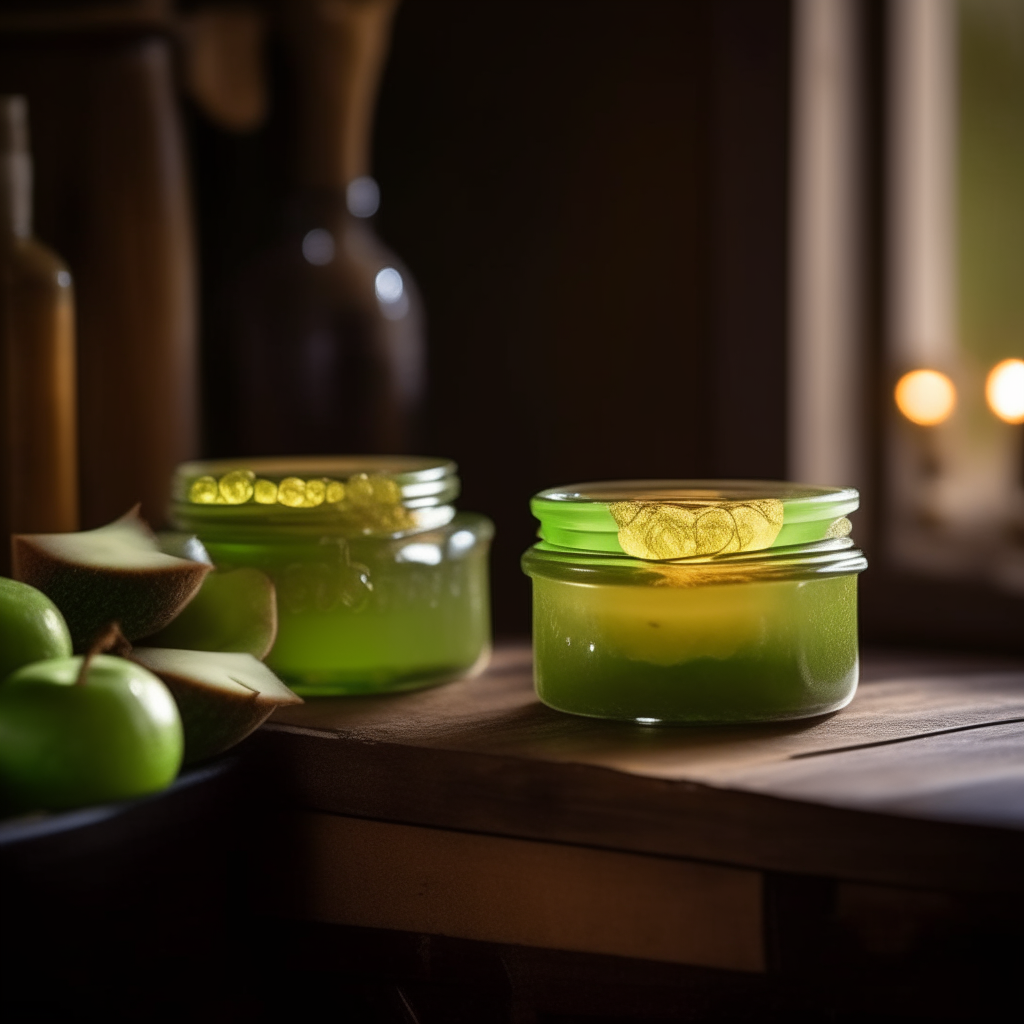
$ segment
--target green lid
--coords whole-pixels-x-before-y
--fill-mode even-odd
[[[807,544],[845,536],[851,531],[847,516],[859,507],[859,493],[851,488],[828,488],[769,481],[716,481],[650,480],[579,484],[542,491],[531,500],[531,511],[540,521],[541,548],[572,551],[619,554],[654,561],[699,558]]]

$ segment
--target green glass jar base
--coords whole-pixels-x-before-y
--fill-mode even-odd
[[[791,721],[833,713],[848,705],[855,695],[858,675],[857,665],[834,687],[840,695],[831,700],[815,702],[806,699],[806,682],[797,665],[768,666],[750,659],[731,659],[726,662],[701,659],[677,668],[668,680],[663,669],[656,673],[646,672],[647,666],[624,662],[607,666],[616,676],[604,686],[591,676],[584,698],[576,688],[567,691],[564,679],[552,684],[538,676],[537,693],[543,703],[555,710],[584,717],[631,722],[647,726],[730,725]],[[620,690],[623,679],[630,682],[632,691],[625,700]]]
[[[538,696],[549,707],[572,714],[647,724],[726,724],[783,721],[826,714],[845,706],[853,697],[858,679],[855,574],[814,579],[693,588],[587,585],[534,576],[535,677]]]

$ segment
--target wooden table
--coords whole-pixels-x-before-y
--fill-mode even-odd
[[[828,943],[814,923],[837,922],[870,954],[897,954],[937,922],[1017,920],[1024,889],[1024,666],[990,660],[868,656],[855,702],[837,714],[795,723],[753,727],[651,728],[570,717],[545,708],[533,695],[529,648],[508,645],[498,650],[486,674],[435,689],[387,697],[316,700],[278,713],[257,738],[256,747],[281,788],[282,809],[274,827],[276,876],[289,879],[273,896],[282,915],[306,920],[750,973],[771,972],[791,956],[815,959],[812,947]]]

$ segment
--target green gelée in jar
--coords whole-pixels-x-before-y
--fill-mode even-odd
[[[574,714],[652,724],[768,722],[807,717],[835,711],[851,701],[858,682],[857,577],[867,564],[849,537],[849,516],[859,505],[856,490],[741,481],[628,481],[579,485],[543,491],[530,504],[540,523],[539,542],[524,555],[523,568],[533,581],[535,679],[539,698],[551,707]]]
[[[186,463],[176,471],[171,519],[176,529],[198,535],[219,570],[254,566],[270,575],[277,592],[278,636],[266,663],[302,696],[382,693],[430,686],[483,669],[491,644],[487,559],[494,525],[484,516],[454,510],[459,485],[453,462],[409,457],[308,457]]]

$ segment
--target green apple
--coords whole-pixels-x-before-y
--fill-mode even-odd
[[[273,647],[277,629],[277,612],[275,586],[266,574],[254,568],[246,567],[227,571],[217,570],[207,575],[198,593],[170,624],[158,633],[145,639],[145,645],[160,648],[176,648],[200,651],[246,653],[263,660]]]
[[[35,662],[12,673],[0,687],[0,781],[5,805],[20,810],[59,810],[139,796],[165,789],[175,778],[183,758],[183,733],[178,707],[166,686],[143,666],[111,655],[92,656],[84,673],[82,657],[68,657]]]
[[[216,653],[186,650],[137,647],[130,656],[157,675],[167,685],[178,704],[185,732],[185,762],[190,764],[218,754],[244,739],[269,717],[276,707],[302,703],[302,699],[288,688],[269,668],[249,653]]]
[[[68,657],[72,654],[72,643],[68,628],[56,605],[43,593],[30,585],[0,576],[0,680],[22,666],[39,660]]]
[[[153,634],[166,626],[196,594],[212,567],[205,563],[164,553],[156,536],[138,514],[137,507],[116,521],[98,529],[76,533],[16,535],[11,539],[15,578],[36,587],[53,600],[67,621],[75,649],[84,652],[111,623],[117,622],[128,641]]]

